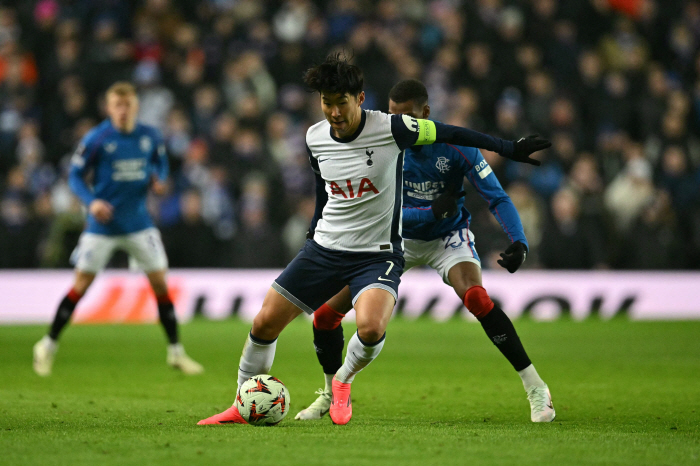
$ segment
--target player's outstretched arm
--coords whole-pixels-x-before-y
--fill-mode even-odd
[[[489,209],[499,223],[511,242],[505,253],[500,254],[501,258],[497,263],[512,273],[518,270],[525,260],[528,252],[528,244],[518,212],[507,193],[505,192],[496,176],[478,149],[471,147],[453,147],[454,150],[459,152],[461,157],[456,158],[463,173],[476,190],[489,205]]]
[[[496,152],[505,157],[520,162],[527,163],[539,166],[540,162],[530,157],[532,153],[551,147],[551,142],[538,136],[531,136],[514,141],[505,140],[465,128],[445,124],[428,120],[413,118],[407,115],[392,115],[392,132],[400,148],[404,149],[413,145],[423,145],[437,143],[443,143],[480,148]]]

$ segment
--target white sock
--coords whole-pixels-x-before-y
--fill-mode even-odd
[[[518,372],[522,380],[524,387],[526,391],[533,387],[543,387],[547,384],[540,378],[535,368],[531,363],[529,366],[522,370]]]
[[[42,339],[43,343],[48,347],[50,351],[56,351],[58,345],[57,341],[52,339],[49,335],[45,335]]]
[[[238,376],[238,389],[247,380],[251,377],[261,374],[268,374],[274,360],[277,339],[270,343],[266,344],[255,342],[249,334],[246,340],[239,363]]]
[[[324,391],[328,393],[332,393],[332,380],[335,374],[326,374],[324,373],[325,382],[325,386]]]
[[[184,349],[184,348],[181,343],[177,343],[175,344],[169,344],[168,347],[168,354],[170,354],[176,356],[180,356],[185,354]]]
[[[384,344],[385,339],[384,337],[377,343],[371,346],[364,346],[356,332],[351,338],[348,344],[344,363],[338,371],[335,376],[338,381],[344,383],[352,383],[356,374],[358,373],[373,361],[379,354]]]

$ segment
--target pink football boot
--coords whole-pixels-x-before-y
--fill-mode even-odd
[[[341,383],[334,377],[332,381],[332,402],[330,408],[330,416],[334,424],[340,425],[344,425],[348,423],[352,417],[352,408],[350,392],[351,392],[351,383]]]

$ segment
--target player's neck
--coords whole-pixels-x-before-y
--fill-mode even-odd
[[[118,131],[123,134],[129,134],[133,132],[135,128],[136,124],[136,122],[131,123],[123,126],[119,126],[114,123],[114,122],[110,120],[113,127]]]
[[[362,120],[362,112],[363,112],[362,108],[358,106],[358,111],[357,109],[356,117],[353,122],[352,126],[349,127],[347,132],[342,135],[338,133],[334,128],[333,133],[336,138],[341,139],[346,139],[351,137],[357,132]]]

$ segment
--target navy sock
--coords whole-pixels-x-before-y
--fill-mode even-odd
[[[65,296],[59,305],[48,335],[53,340],[58,340],[60,333],[69,321],[77,305],[77,301],[71,300],[71,292]]]
[[[510,319],[497,305],[488,314],[479,320],[485,332],[489,338],[514,367],[516,371],[520,371],[529,366],[531,362]]]
[[[342,325],[338,325],[334,330],[320,330],[313,326],[314,342],[317,357],[322,367],[325,374],[335,374],[342,365],[342,353],[344,346],[344,338]]]

